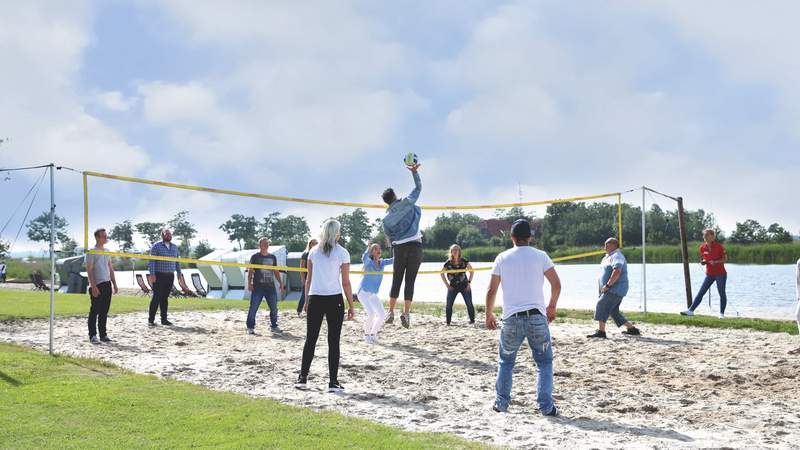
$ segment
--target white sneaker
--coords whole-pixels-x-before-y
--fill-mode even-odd
[[[690,310],[686,309],[688,310],[682,311],[680,313],[681,315],[688,316],[693,316],[694,314],[695,313],[691,310]]]
[[[99,344],[101,343],[100,339],[96,336],[91,336],[90,339],[90,343],[93,344]]]
[[[365,343],[370,344],[372,344],[372,339],[371,335],[364,335],[364,339]]]
[[[724,313],[720,313],[719,315],[719,319],[725,319],[725,317]]]
[[[255,335],[254,329],[250,328],[247,329],[247,334],[250,335]]]

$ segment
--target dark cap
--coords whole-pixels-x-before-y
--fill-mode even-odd
[[[523,219],[519,219],[514,222],[511,228],[511,235],[519,239],[527,239],[531,237],[531,228],[530,224],[527,220]]]

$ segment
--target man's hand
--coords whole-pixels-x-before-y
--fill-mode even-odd
[[[114,293],[115,295],[118,294],[119,290],[117,285],[115,283],[113,286]]]
[[[487,312],[485,322],[486,328],[490,330],[494,330],[498,328],[497,320],[493,313],[489,312]]]
[[[147,278],[151,286],[153,286],[154,285],[156,280],[156,276],[151,274],[147,276]]]
[[[548,305],[546,309],[546,313],[548,321],[548,323],[552,323],[555,320],[556,316],[556,306],[554,305]]]
[[[307,295],[304,305],[303,310],[306,314],[308,311],[309,303],[309,299]]]
[[[90,289],[92,297],[98,297],[100,293],[99,288],[96,286],[92,286]]]
[[[415,164],[417,165],[411,166],[405,166],[413,173],[417,173],[418,170],[421,165],[420,163]]]
[[[280,286],[280,292],[284,292],[285,290],[285,284],[281,283]]]
[[[348,322],[350,320],[354,320],[354,310],[351,306],[348,310],[347,318]]]
[[[600,288],[600,293],[603,294],[607,292],[608,292],[609,288],[607,285],[605,285]]]

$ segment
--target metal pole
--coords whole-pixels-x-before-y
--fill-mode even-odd
[[[49,247],[50,255],[51,277],[50,284],[50,307],[49,330],[49,354],[54,355],[54,336],[55,306],[54,302],[55,290],[55,255],[54,251],[55,229],[55,214],[54,191],[54,165],[50,163],[50,243]]]
[[[683,261],[684,277],[686,293],[687,308],[690,308],[692,303],[692,290],[690,277],[689,262],[685,221],[685,217],[682,197],[677,197],[679,220],[679,229],[680,233],[682,257]]]
[[[642,188],[642,204],[641,217],[642,239],[642,296],[644,308],[644,312],[647,313],[646,279],[646,216],[645,193],[646,191],[644,185]]]

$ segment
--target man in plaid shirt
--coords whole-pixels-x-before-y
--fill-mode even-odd
[[[177,272],[183,286],[184,283],[179,262],[152,260],[149,263],[149,272],[148,279],[153,288],[153,295],[150,305],[148,322],[149,326],[155,326],[155,321],[156,311],[160,308],[161,325],[173,325],[167,318],[168,300],[174,284],[174,272]],[[153,245],[150,252],[151,255],[178,258],[179,254],[178,248],[175,244],[171,243],[172,233],[168,228],[161,231],[162,241]]]

